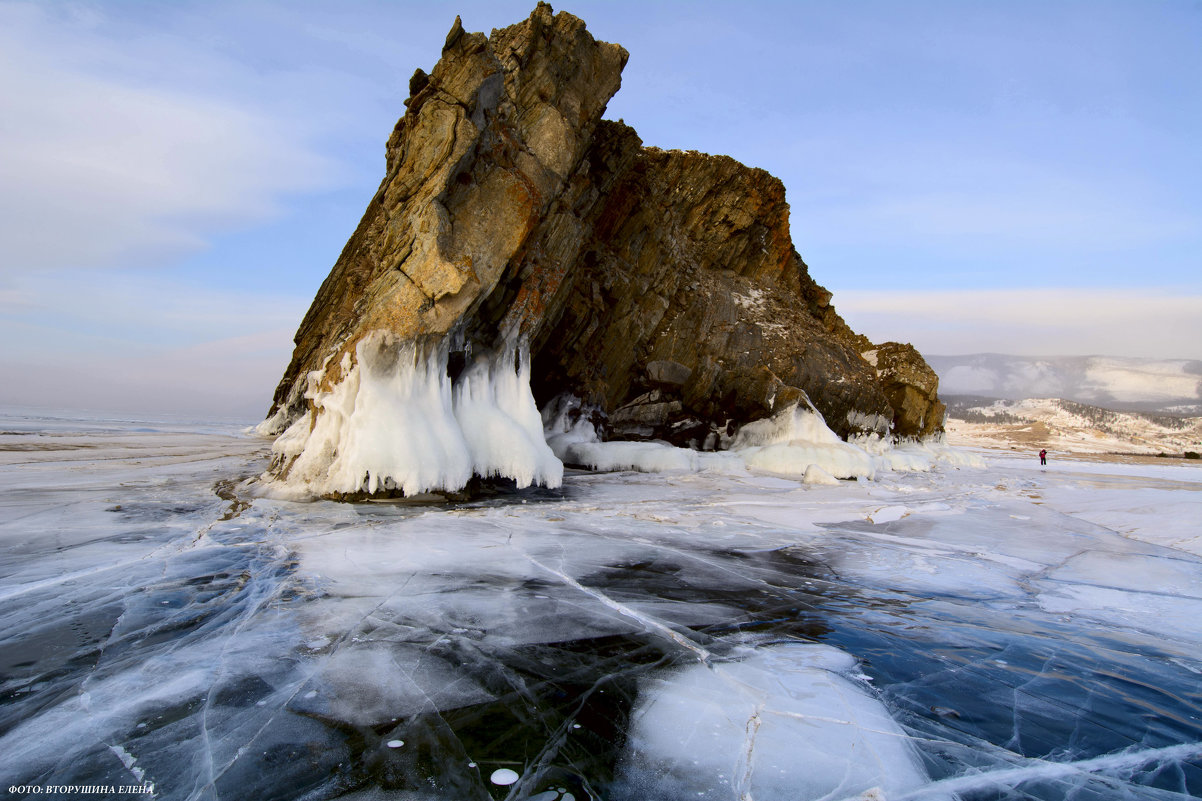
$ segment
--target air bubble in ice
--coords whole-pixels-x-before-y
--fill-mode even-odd
[[[511,785],[519,779],[519,774],[512,770],[503,768],[494,771],[490,776],[490,780],[494,785],[505,786]]]

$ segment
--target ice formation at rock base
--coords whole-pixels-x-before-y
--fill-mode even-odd
[[[539,412],[530,388],[529,350],[522,344],[507,344],[495,352],[476,354],[453,378],[448,371],[451,350],[446,340],[425,349],[380,332],[357,343],[354,360],[348,353],[342,359],[341,380],[331,388],[322,387],[318,371],[311,374],[307,396],[312,408],[275,439],[273,468],[263,476],[265,491],[278,497],[359,497],[375,494],[415,495],[463,489],[473,477],[512,479],[519,489],[534,484],[554,488],[561,484],[564,463],[602,471],[633,470],[642,472],[699,471],[744,475],[751,469],[820,484],[836,479],[873,478],[878,471],[927,471],[938,461],[958,466],[981,466],[976,456],[944,447],[938,439],[893,441],[872,434],[847,442],[838,438],[813,406],[793,405],[771,417],[748,423],[722,442],[722,451],[699,451],[658,441],[602,441],[575,397],[558,397]],[[273,420],[267,420],[256,431],[271,436]]]
[[[278,436],[273,447],[276,476],[264,475],[269,492],[293,497],[368,494],[395,492],[411,496],[435,490],[460,490],[475,476],[511,478],[520,489],[535,483],[554,488],[562,482],[563,468],[544,440],[541,417],[529,389],[529,352],[523,344],[511,343],[492,353],[475,354],[454,379],[448,374],[449,348],[446,342],[425,349],[414,343],[398,343],[382,332],[359,341],[354,360],[344,355],[341,381],[328,390],[320,387],[314,373],[307,396],[313,408]]]

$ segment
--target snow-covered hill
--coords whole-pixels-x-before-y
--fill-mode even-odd
[[[997,400],[975,396],[949,396],[948,435],[952,444],[970,444],[1011,449],[1048,449],[1054,452],[1158,454],[1181,455],[1188,452],[1202,452],[1202,417],[1188,417],[1157,413],[1118,411],[1056,398],[1031,398],[1019,400]]]
[[[1202,360],[1157,360],[1099,356],[1079,357],[1030,357],[996,354],[974,354],[962,356],[927,356],[927,360],[939,375],[941,396],[971,395],[1010,400],[1030,398],[1060,398],[1110,409],[1172,413],[1183,415],[1202,415]]]

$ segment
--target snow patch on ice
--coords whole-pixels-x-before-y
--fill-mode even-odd
[[[135,778],[139,783],[144,781],[145,774],[144,770],[136,766],[136,758],[122,747],[117,745],[111,745],[110,750],[116,755],[123,765]]]
[[[696,451],[654,442],[613,441],[609,442],[581,442],[570,445],[566,450],[570,462],[585,465],[595,470],[606,471],[631,470],[642,472],[698,471],[699,464]]]
[[[899,505],[890,505],[878,509],[870,514],[867,518],[868,522],[875,524],[881,524],[889,522],[894,522],[910,515],[911,511],[908,507]]]
[[[620,769],[621,798],[657,798],[712,797],[716,787],[723,797],[752,798],[763,801],[853,797],[878,787],[887,797],[923,786],[928,780],[910,740],[867,686],[850,678],[856,661],[845,652],[825,645],[791,644],[759,649],[745,661],[713,665],[694,665],[642,683],[625,756]]]
[[[979,456],[969,451],[950,447],[939,437],[924,440],[904,439],[897,442],[875,435],[852,437],[850,442],[872,454],[877,471],[908,472],[930,472],[938,463],[953,468],[986,469],[986,462]]]
[[[806,469],[803,478],[803,483],[810,485],[826,485],[835,486],[839,485],[839,480],[816,464],[811,464]]]
[[[1090,551],[1076,555],[1051,572],[1039,598],[1040,607],[1050,612],[1080,616],[1112,626],[1133,628],[1195,643],[1202,642],[1202,589],[1196,561],[1157,555]]]

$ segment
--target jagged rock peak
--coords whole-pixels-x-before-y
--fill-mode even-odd
[[[413,93],[386,146],[386,175],[360,223],[316,297],[297,333],[294,357],[277,390],[274,402],[294,415],[304,411],[307,373],[322,370],[321,386],[328,388],[341,379],[341,354],[353,355],[356,344],[371,331],[387,330],[403,341],[445,334],[493,291],[507,268],[529,243],[530,233],[549,212],[566,179],[578,166],[608,100],[617,90],[628,55],[622,47],[593,40],[581,20],[540,3],[527,21],[493,32],[491,37],[465,32],[458,20],[450,33],[441,59],[430,74],[416,73],[410,85]]]
[[[456,17],[437,66],[412,74],[405,112],[387,141],[385,178],[297,331],[294,356],[276,391],[271,416],[259,430],[279,434],[271,476],[324,495],[451,488],[465,475],[509,475],[523,482],[555,483],[558,475],[538,430],[536,407],[567,391],[593,405],[613,436],[661,438],[700,449],[726,442],[740,425],[799,407],[815,408],[841,437],[864,432],[922,434],[938,431],[942,421],[934,375],[914,350],[877,349],[890,355],[882,368],[862,356],[874,346],[847,327],[792,245],[784,186],[773,176],[725,157],[644,147],[632,128],[600,118],[620,84],[627,51],[593,38],[581,20],[541,2],[526,21],[484,35],[467,31]],[[409,451],[416,430],[395,423],[407,416],[440,433],[442,457]],[[456,462],[454,470],[428,470],[422,458]]]

